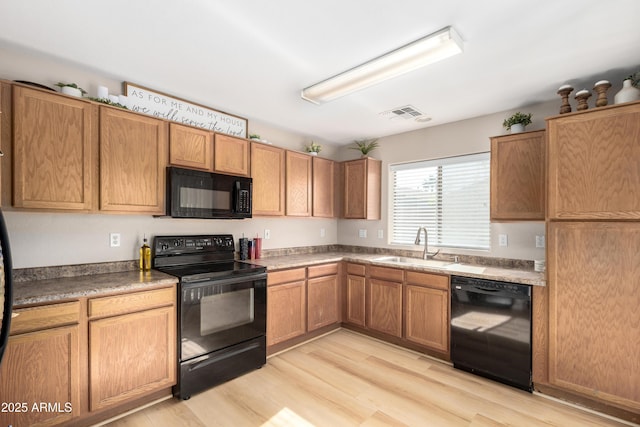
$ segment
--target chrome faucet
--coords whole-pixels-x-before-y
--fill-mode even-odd
[[[436,252],[432,253],[428,252],[428,231],[426,227],[419,227],[415,241],[415,245],[420,245],[421,242],[420,237],[422,231],[424,230],[425,238],[424,244],[423,259],[431,259],[440,252],[439,248]]]

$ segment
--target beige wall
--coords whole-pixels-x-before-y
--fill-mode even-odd
[[[4,208],[12,246],[14,266],[20,268],[135,259],[143,234],[152,237],[159,234],[202,233],[232,233],[234,237],[263,235],[265,229],[271,230],[271,239],[262,243],[265,249],[337,243],[355,245],[393,247],[387,243],[388,231],[388,168],[390,164],[479,152],[489,150],[489,136],[504,133],[500,123],[515,110],[450,124],[438,126],[382,138],[380,148],[372,155],[383,160],[382,221],[280,218],[257,218],[239,221],[215,220],[184,220],[136,215],[72,214],[19,212]],[[90,96],[95,96],[99,85],[107,86],[112,94],[122,91],[122,82],[128,80],[144,86],[144,79],[121,76],[106,76],[98,71],[9,45],[0,45],[0,78],[11,80],[26,80],[53,86],[58,81],[73,81],[88,91]],[[492,250],[480,253],[489,256],[525,259],[535,259],[544,257],[544,250],[534,248],[536,234],[544,234],[544,223],[508,223],[492,225]],[[309,137],[263,123],[257,118],[249,117],[249,133],[256,133],[276,145],[300,151],[310,141]],[[558,103],[554,102],[521,109],[533,113],[534,122],[530,130],[543,128],[545,116],[556,114]],[[340,160],[357,158],[355,151],[316,140],[324,146],[321,156]],[[120,248],[109,248],[109,236],[111,232],[121,233],[122,243]],[[499,233],[508,233],[510,245],[506,248],[497,247]],[[358,237],[358,229],[367,229],[368,237],[363,239]],[[218,106],[213,101],[209,106],[223,110],[225,106]],[[378,238],[379,229],[383,234],[383,238]],[[402,248],[419,249],[414,246]]]

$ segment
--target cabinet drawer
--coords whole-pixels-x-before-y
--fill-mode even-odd
[[[330,275],[337,274],[338,270],[338,263],[330,263],[332,264],[327,264],[315,266],[308,267],[308,276],[309,278],[325,276]]]
[[[295,269],[284,270],[273,272],[269,272],[267,282],[268,286],[284,283],[302,280],[305,280],[306,276],[306,268],[297,268]]]
[[[398,282],[403,282],[403,270],[391,268],[382,267],[374,266],[370,266],[370,276],[375,278]]]
[[[352,275],[365,276],[365,265],[349,263],[347,265],[347,273]]]
[[[176,292],[174,287],[126,294],[90,299],[88,302],[88,315],[90,318],[103,317],[140,311],[174,304],[176,297]]]
[[[449,276],[437,275],[438,274],[423,273],[412,271],[407,271],[406,280],[407,284],[423,285],[428,287],[440,289],[445,290],[449,290]]]
[[[63,303],[17,309],[13,310],[10,332],[11,335],[56,327],[64,325],[75,324],[79,323],[80,308],[80,304],[77,300],[73,302]]]

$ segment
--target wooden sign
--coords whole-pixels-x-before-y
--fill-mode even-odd
[[[176,122],[181,124],[193,126],[233,136],[247,138],[248,119],[243,118],[216,110],[137,85],[124,81],[124,91],[128,99],[128,108],[133,111]]]

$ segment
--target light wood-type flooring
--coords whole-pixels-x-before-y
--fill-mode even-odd
[[[406,350],[343,329],[270,358],[263,368],[197,395],[186,401],[170,399],[110,423],[109,427],[220,426],[231,427],[254,426],[459,426],[487,427],[492,426],[580,426],[620,426],[624,424],[457,370],[448,365]]]

